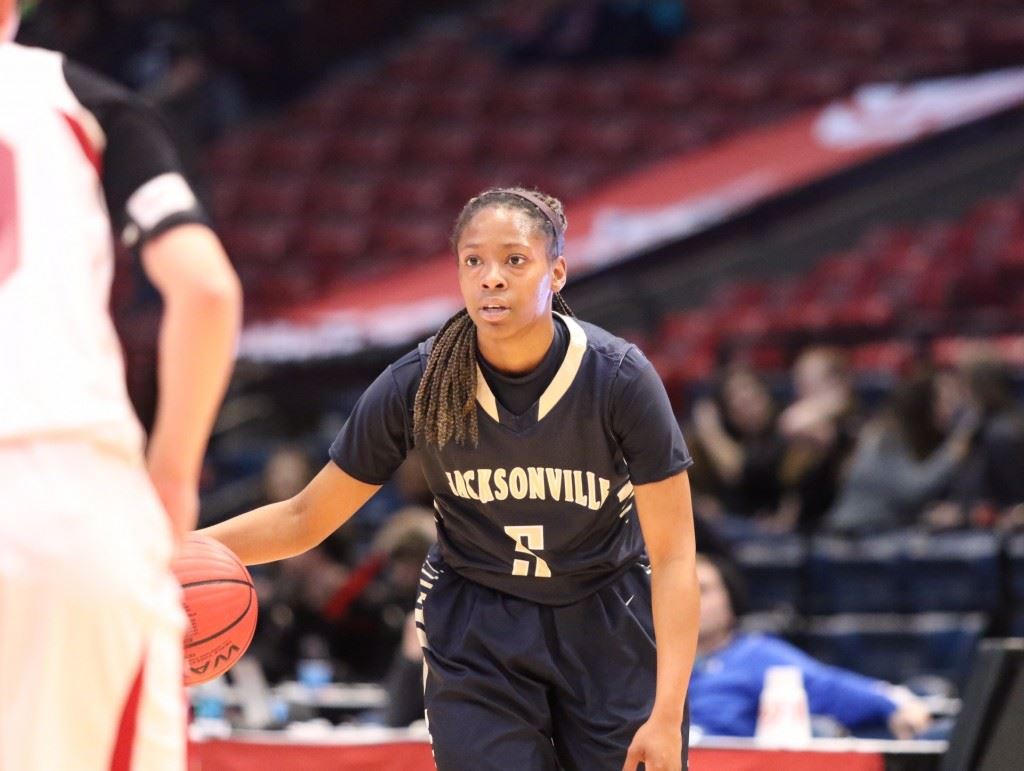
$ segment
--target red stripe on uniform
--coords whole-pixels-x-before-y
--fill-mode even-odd
[[[78,142],[86,158],[100,176],[102,172],[102,159],[98,151],[92,144],[83,126],[74,118],[66,113],[62,112],[60,113],[67,123]]]
[[[145,664],[144,660],[140,665],[138,672],[132,685],[122,712],[119,728],[110,766],[110,771],[131,771],[131,765],[136,729],[136,724]]]

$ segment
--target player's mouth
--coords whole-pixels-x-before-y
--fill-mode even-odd
[[[488,321],[499,321],[506,317],[510,312],[510,308],[506,305],[498,303],[487,303],[480,306],[479,311],[481,318]]]

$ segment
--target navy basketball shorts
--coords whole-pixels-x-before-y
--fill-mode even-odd
[[[416,614],[426,661],[425,686],[426,717],[438,771],[621,771],[630,742],[651,711],[655,695],[656,667],[649,573],[639,564],[594,594],[568,606],[547,606],[516,598],[463,578],[433,557],[425,564]],[[687,720],[683,720],[683,769],[687,768]]]

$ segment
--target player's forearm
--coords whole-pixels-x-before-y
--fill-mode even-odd
[[[309,528],[296,499],[292,498],[261,507],[197,532],[218,540],[232,550],[244,564],[249,565],[275,561],[297,555],[316,545],[319,541]]]
[[[662,718],[675,722],[682,722],[685,698],[696,652],[697,632],[699,624],[699,596],[694,559],[690,556],[672,556],[660,563],[652,561],[652,602],[657,651],[657,679],[655,703],[651,718]]]
[[[198,480],[209,435],[231,374],[241,317],[241,294],[236,285],[229,281],[219,285],[185,288],[165,294],[165,309],[160,332],[158,358],[158,378],[159,394],[156,418],[147,454],[151,473],[164,474],[183,480]]]
[[[220,541],[230,548],[248,565],[282,559],[299,554],[317,545],[344,523],[379,489],[379,485],[362,482],[350,476],[332,461],[327,463],[302,491],[291,498],[253,510],[200,532]]]

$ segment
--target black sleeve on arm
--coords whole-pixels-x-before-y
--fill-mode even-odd
[[[121,86],[75,63],[64,60],[64,74],[67,84],[78,100],[97,120],[106,138],[102,161],[102,182],[114,230],[126,246],[137,248],[147,240],[179,224],[192,223],[209,224],[207,216],[184,176],[180,159],[168,132],[155,110]]]
[[[390,365],[367,389],[356,403],[352,413],[330,447],[329,455],[337,466],[354,478],[365,483],[378,485],[386,483],[404,460],[410,448],[408,414],[404,392],[397,382],[394,367]]]
[[[651,364],[638,349],[632,347],[623,359],[612,387],[612,406],[611,423],[613,432],[621,447],[628,466],[630,477],[634,484],[644,484],[660,481],[676,474],[692,465],[692,461],[662,382]]]

